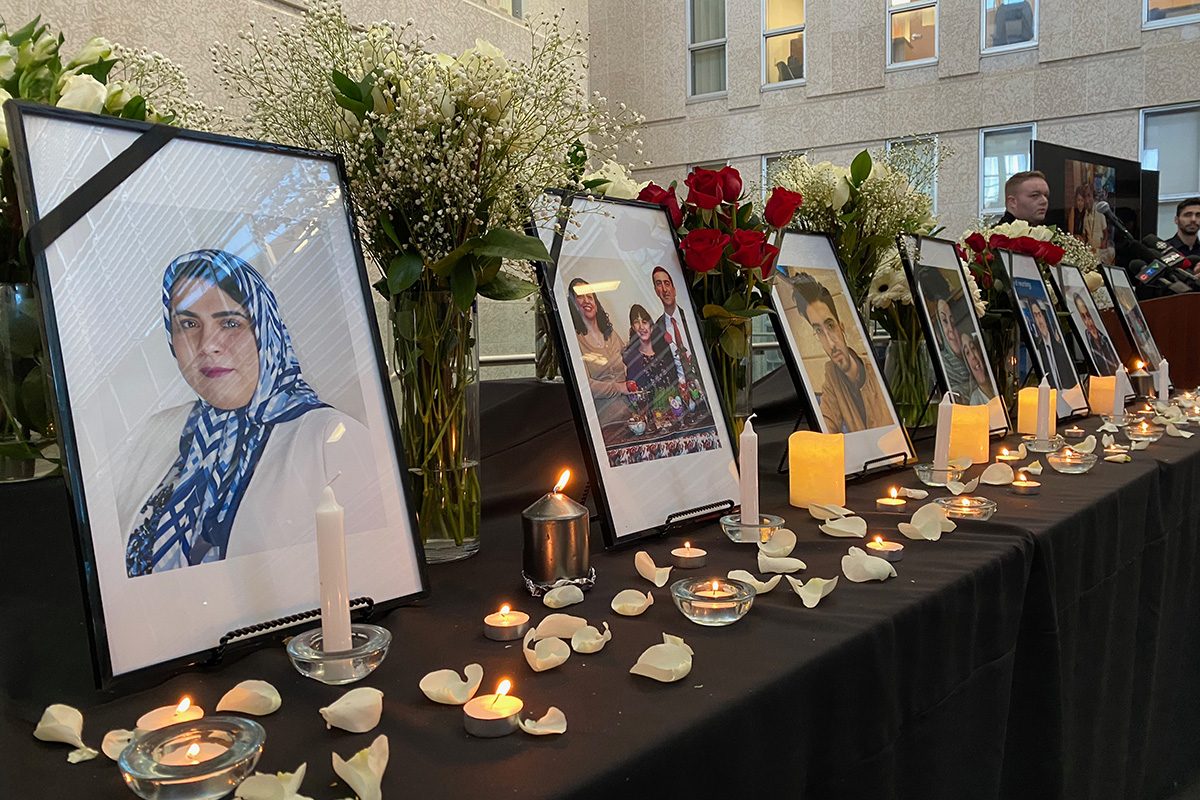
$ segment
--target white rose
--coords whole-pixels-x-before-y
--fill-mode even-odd
[[[5,117],[3,113],[3,104],[13,96],[9,93],[0,87],[0,150],[9,148],[9,142]]]
[[[18,53],[18,49],[6,40],[0,42],[0,81],[6,81],[14,76],[17,65]]]
[[[836,211],[840,211],[846,204],[849,201],[851,188],[848,179],[848,175],[838,175],[835,180],[835,184],[831,200],[831,207]]]
[[[117,81],[107,86],[107,94],[104,106],[105,110],[113,114],[119,114],[131,100],[139,94],[135,87],[124,81]]]
[[[1084,273],[1083,277],[1086,285],[1090,293],[1095,293],[1103,284],[1103,279],[1099,271],[1093,270]]]
[[[1031,226],[1029,231],[1026,235],[1036,240],[1041,241],[1048,242],[1052,240],[1054,235],[1053,231],[1047,226]]]
[[[108,94],[106,87],[90,75],[71,75],[66,82],[63,92],[56,105],[63,108],[93,113],[99,113],[104,107]]]
[[[601,186],[594,191],[609,198],[621,199],[635,199],[640,191],[639,185],[632,179],[623,166],[612,160],[606,160],[597,171],[583,175],[584,182],[599,179],[604,180],[608,183]]]
[[[108,58],[111,54],[113,49],[112,43],[103,37],[98,37],[91,38],[68,63],[67,68],[91,65]]]
[[[23,69],[43,63],[49,60],[56,54],[59,44],[57,38],[46,32],[35,41],[27,41],[18,48],[17,66]]]

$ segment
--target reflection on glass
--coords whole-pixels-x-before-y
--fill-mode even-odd
[[[985,132],[983,137],[982,156],[982,210],[1000,209],[1004,207],[1003,186],[1012,175],[1029,169],[1030,142],[1032,138],[1032,128],[1020,128],[1022,129]]]
[[[767,0],[766,8],[767,20],[766,30],[771,31],[800,26],[805,23],[805,13],[804,0]]]
[[[725,0],[691,0],[692,4],[691,27],[691,43],[696,44],[725,38]]]
[[[804,31],[794,32],[766,38],[765,83],[776,83],[804,79]]]
[[[989,48],[998,48],[1030,42],[1034,40],[1034,18],[1035,10],[1031,0],[985,0],[985,46]]]
[[[1153,22],[1167,20],[1175,20],[1192,16],[1200,16],[1200,3],[1195,0],[1148,0],[1147,7],[1147,22]]]
[[[936,8],[931,6],[907,11],[893,13],[891,17],[891,40],[892,64],[898,64],[936,58]],[[893,7],[905,4],[900,0],[892,0]]]
[[[725,49],[724,45],[695,51],[692,54],[692,95],[700,95],[725,91]]]

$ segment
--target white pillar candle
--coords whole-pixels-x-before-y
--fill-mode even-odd
[[[743,525],[757,525],[759,521],[758,439],[751,422],[753,415],[745,421],[743,432],[739,439],[740,483],[740,516]]]
[[[1050,440],[1050,416],[1056,412],[1051,403],[1051,390],[1047,380],[1044,375],[1038,387],[1037,404],[1037,425],[1035,438],[1040,441]]]
[[[950,393],[946,393],[939,404],[934,453],[933,460],[933,470],[943,472],[948,469],[949,453],[953,408],[953,404],[950,397]]]
[[[1117,417],[1122,417],[1125,413],[1125,401],[1128,396],[1135,393],[1129,378],[1128,370],[1122,363],[1119,367],[1116,373],[1116,384],[1114,400],[1114,406],[1112,410],[1112,416]]]
[[[322,651],[326,653],[350,650],[352,646],[344,523],[344,508],[338,504],[331,485],[323,489],[321,501],[316,510],[317,551],[321,607]]]
[[[1169,400],[1170,387],[1169,366],[1167,359],[1164,358],[1159,361],[1156,377],[1158,400],[1165,402]]]

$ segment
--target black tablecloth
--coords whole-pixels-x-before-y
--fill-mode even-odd
[[[598,587],[568,612],[613,625],[613,641],[598,655],[574,655],[558,669],[535,675],[524,662],[519,645],[490,642],[480,635],[481,619],[505,599],[541,615],[532,599],[521,600],[519,512],[565,464],[583,465],[562,387],[514,381],[485,385],[483,480],[486,492],[483,553],[464,563],[431,567],[432,596],[419,606],[396,610],[382,620],[395,636],[392,653],[366,682],[385,691],[384,722],[368,735],[326,731],[317,710],[341,693],[294,674],[281,647],[265,648],[215,670],[181,675],[152,690],[85,707],[85,740],[95,745],[109,728],[131,727],[140,713],[188,694],[210,710],[225,690],[246,677],[268,679],[282,691],[284,707],[263,720],[269,734],[262,770],[288,770],[309,762],[305,793],[319,799],[349,794],[331,773],[330,752],[350,755],[382,731],[392,745],[384,796],[612,797],[618,791],[685,797],[781,789],[808,797],[1156,797],[1193,771],[1199,749],[1196,698],[1187,682],[1200,659],[1193,578],[1200,521],[1200,440],[1163,440],[1125,465],[1101,463],[1086,478],[1045,472],[1041,497],[1017,498],[994,486],[980,489],[1000,502],[1000,513],[988,523],[963,523],[939,542],[907,542],[896,580],[858,585],[845,580],[815,609],[804,609],[785,581],[732,628],[708,629],[689,624],[673,607],[665,587],[642,618],[618,618],[607,605],[620,588],[652,588],[634,572],[631,550],[594,555]],[[71,539],[61,482],[0,487],[3,622],[0,797],[127,797],[115,767],[103,758],[68,767],[65,747],[37,743],[29,734],[43,704],[84,697],[47,688],[70,686],[86,661],[77,573],[59,545]],[[485,666],[485,689],[507,675],[532,714],[556,704],[570,721],[565,736],[474,740],[463,732],[458,709],[428,703],[416,687],[421,674],[474,661]],[[808,576],[834,577],[850,541],[824,538],[804,512],[786,506],[786,477],[773,472],[791,427],[790,389],[778,377],[760,389],[763,509],[789,517]],[[691,675],[667,686],[627,673],[640,653],[665,632],[683,636],[696,652]],[[711,573],[754,568],[754,547],[730,543],[710,524],[686,535],[709,551]],[[850,486],[847,505],[865,513],[888,484],[916,485],[912,475],[896,472]],[[41,630],[65,628],[52,657],[24,655]],[[899,515],[867,513],[873,531],[892,532]],[[643,546],[662,564],[675,541],[652,540]]]

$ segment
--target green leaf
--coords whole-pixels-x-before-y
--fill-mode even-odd
[[[122,110],[120,118],[144,121],[146,117],[146,107],[145,98],[139,95],[130,100]]]
[[[582,185],[585,190],[594,191],[611,183],[610,180],[602,178],[595,178],[583,182]]]
[[[33,37],[34,31],[37,30],[40,20],[40,14],[20,29],[9,35],[8,40],[11,45],[18,47],[26,41]]]
[[[423,261],[419,255],[409,250],[393,258],[389,264],[387,271],[387,288],[392,295],[399,294],[408,289],[419,279],[423,266]]]
[[[850,170],[852,182],[856,185],[861,185],[867,178],[870,174],[872,166],[872,159],[868,150],[863,149],[853,160],[851,164]]]
[[[446,278],[450,277],[452,271],[459,261],[472,252],[478,242],[478,239],[470,239],[457,247],[441,259],[430,266],[431,271],[440,277]]]
[[[83,74],[90,75],[102,84],[107,84],[112,67],[117,63],[116,59],[100,60],[93,64],[77,69],[77,74]]]
[[[364,118],[370,107],[364,103],[335,92],[334,99],[336,104],[352,112],[360,120]]]
[[[479,259],[479,263],[477,271],[477,280],[480,287],[484,286],[491,282],[500,272],[502,266],[503,260],[496,257]]]
[[[405,243],[400,240],[395,227],[389,215],[386,213],[380,215],[379,220],[380,226],[390,241],[398,248],[403,248]]]
[[[387,278],[384,277],[372,283],[372,287],[377,291],[382,298],[390,300],[391,294],[388,289]]]
[[[538,289],[537,285],[506,272],[501,271],[488,283],[479,287],[479,294],[489,299],[502,301],[519,300],[532,294]]]
[[[491,229],[478,239],[473,251],[478,255],[506,258],[514,260],[550,261],[549,254],[540,238],[502,228]]]
[[[723,318],[729,318],[734,316],[723,306],[715,304],[706,304],[702,310],[702,315],[704,319]]]
[[[17,440],[0,444],[0,457],[18,460],[32,460],[40,457],[39,451],[26,442]]]
[[[49,97],[54,84],[54,75],[48,66],[42,65],[35,68],[26,70],[21,74],[18,84],[18,97],[45,102]]]
[[[736,325],[730,325],[725,328],[720,337],[720,343],[722,350],[732,358],[739,359],[747,357],[749,353],[749,338],[744,328]]]
[[[356,83],[346,75],[338,70],[335,69],[331,71],[331,79],[334,86],[338,92],[346,98],[357,102],[362,106],[365,96],[357,83]]]
[[[46,400],[47,386],[44,374],[41,366],[36,366],[25,376],[20,389],[19,403],[21,410],[22,422],[39,431],[44,432],[49,426],[49,413]]]
[[[39,354],[41,350],[41,342],[40,329],[37,314],[37,307],[32,297],[24,297],[16,306],[15,313],[10,316],[7,334],[9,351],[15,358],[31,358]]]
[[[753,211],[753,207],[752,203],[746,203],[739,208],[737,216],[737,224],[739,228],[747,228]]]
[[[467,260],[460,260],[454,267],[450,277],[451,291],[455,304],[460,310],[466,311],[474,301],[477,289],[477,281],[472,264]]]

